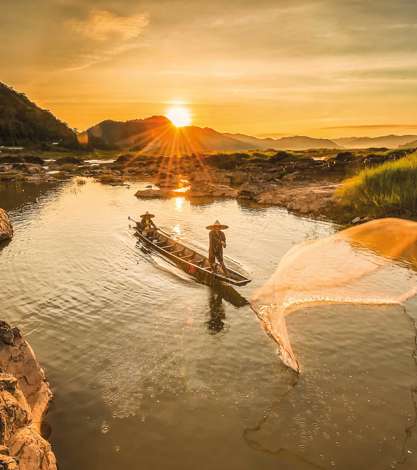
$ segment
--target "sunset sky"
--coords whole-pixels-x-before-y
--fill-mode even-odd
[[[0,22],[0,80],[27,94],[34,101],[53,112],[72,127],[82,130],[104,119],[124,120],[164,114],[172,102],[186,103],[192,111],[194,125],[213,127],[221,131],[242,132],[260,136],[307,134],[315,136],[378,135],[386,133],[417,133],[417,0],[411,0],[256,0],[138,0],[2,0]]]

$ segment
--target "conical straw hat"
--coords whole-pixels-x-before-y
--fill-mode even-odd
[[[218,220],[216,220],[213,225],[210,225],[206,227],[209,230],[217,229],[218,230],[223,230],[228,229],[228,226],[226,225],[221,224]]]
[[[152,218],[156,216],[155,215],[150,213],[147,210],[146,213],[141,215],[140,217],[142,218],[144,217],[148,217]]]

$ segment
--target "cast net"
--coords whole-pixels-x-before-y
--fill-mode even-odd
[[[284,363],[298,372],[300,365],[290,343],[286,322],[287,315],[307,305],[331,303],[346,304],[401,304],[417,294],[417,222],[399,219],[390,218],[372,221],[359,226],[347,229],[327,238],[311,242],[306,242],[291,249],[282,259],[276,271],[262,288],[255,293],[251,303],[265,330],[278,343],[280,356]]]

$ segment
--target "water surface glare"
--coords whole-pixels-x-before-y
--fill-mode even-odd
[[[20,327],[30,341],[47,373],[56,395],[47,420],[52,424],[52,441],[61,469],[99,470],[115,468],[181,470],[202,469],[253,470],[385,468],[416,468],[417,443],[415,428],[415,406],[416,366],[414,361],[416,301],[407,302],[408,317],[399,307],[323,306],[301,310],[291,317],[288,324],[295,350],[304,366],[300,379],[278,361],[273,342],[262,332],[258,321],[248,307],[238,308],[220,293],[197,283],[158,257],[144,254],[137,246],[127,218],[148,210],[158,215],[157,221],[177,234],[206,246],[207,232],[204,227],[218,218],[229,225],[227,254],[249,272],[254,281],[238,292],[247,298],[270,277],[283,255],[296,243],[327,236],[336,230],[331,224],[299,218],[276,208],[262,209],[241,205],[234,201],[192,203],[180,197],[169,200],[140,201],[133,195],[141,184],[115,188],[87,180],[83,185],[74,180],[54,185],[0,187],[0,206],[9,211],[15,228],[15,238],[0,253],[0,302],[2,318]]]

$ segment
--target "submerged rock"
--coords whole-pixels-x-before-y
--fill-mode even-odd
[[[0,208],[0,242],[4,241],[9,240],[12,238],[13,234],[13,229],[11,223],[7,214],[4,210]]]
[[[44,373],[37,360],[31,347],[22,337],[19,330],[11,327],[5,321],[0,321],[0,463],[0,468],[11,470],[56,470],[56,460],[50,445],[41,435],[40,427],[43,417],[47,410],[52,394]]]
[[[168,190],[156,189],[146,189],[142,190],[138,190],[135,195],[136,197],[145,199],[149,199],[166,198],[170,197],[173,195],[172,191]]]

